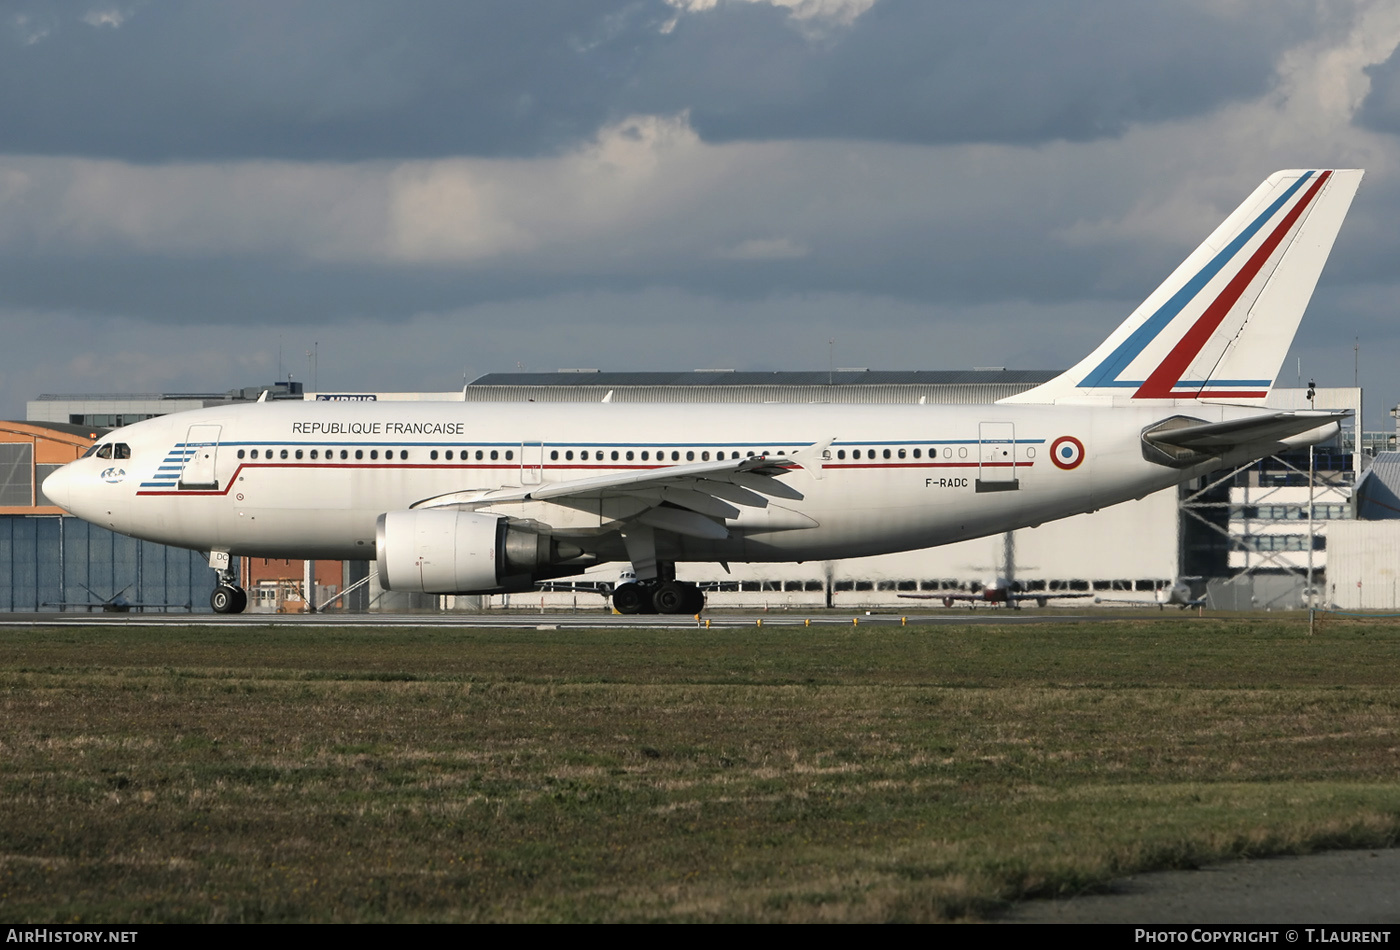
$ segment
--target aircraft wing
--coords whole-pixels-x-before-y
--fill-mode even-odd
[[[1038,593],[1014,593],[1008,594],[1008,600],[1015,601],[1039,601],[1063,599],[1089,598],[1095,596],[1089,592],[1042,592]]]
[[[565,503],[593,499],[631,499],[635,504],[637,520],[654,527],[693,537],[721,539],[730,533],[721,521],[740,517],[741,507],[767,508],[770,498],[801,500],[804,494],[778,478],[800,468],[820,479],[821,463],[833,439],[825,440],[787,456],[755,456],[621,472],[516,488],[455,492],[415,502],[414,508],[445,507],[477,508],[530,501]]]
[[[968,601],[987,602],[987,597],[981,593],[974,594],[964,593],[941,593],[937,594],[919,593],[915,594],[907,593],[898,593],[897,598],[928,600],[951,601]]]

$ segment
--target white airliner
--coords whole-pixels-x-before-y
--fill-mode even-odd
[[[221,582],[210,601],[217,612],[239,612],[247,603],[230,563],[236,556],[377,560],[379,581],[386,589],[438,593],[522,591],[607,561],[628,564],[636,579],[618,585],[612,599],[618,611],[692,612],[704,606],[698,587],[676,579],[677,563],[829,560],[916,549],[1004,532],[1138,498],[1210,471],[1332,437],[1341,413],[1273,412],[1262,407],[1363,174],[1358,170],[1290,170],[1273,174],[1098,348],[1067,372],[1032,390],[990,405],[703,405],[276,402],[212,408],[147,420],[118,430],[44,481],[44,495],[79,517],[135,537],[207,552]]]
[[[1153,600],[1149,601],[1095,597],[1095,603],[1122,604],[1138,606],[1155,603],[1161,610],[1168,606],[1176,606],[1184,610],[1189,607],[1202,606],[1207,605],[1207,597],[1194,597],[1190,581],[1200,581],[1201,577],[1177,577],[1170,585],[1160,586],[1153,592]]]

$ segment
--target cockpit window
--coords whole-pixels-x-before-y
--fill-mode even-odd
[[[101,447],[100,445],[94,444],[87,449],[80,458],[86,458],[94,456],[98,452]]]
[[[103,459],[112,459],[112,443],[105,443],[97,447],[96,456]]]
[[[127,459],[131,458],[131,450],[129,445],[124,443],[116,443],[113,447],[113,453],[112,457],[115,459]]]

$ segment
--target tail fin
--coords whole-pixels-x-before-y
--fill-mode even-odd
[[[1140,401],[1213,401],[1261,405],[1272,386],[1362,176],[1362,170],[1287,170],[1274,173],[1089,356],[1065,373],[1040,386],[999,402],[1105,404]]]

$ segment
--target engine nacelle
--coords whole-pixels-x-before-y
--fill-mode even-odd
[[[559,564],[582,557],[583,551],[578,546],[555,540],[546,532],[527,530],[503,516],[447,509],[424,509],[386,512],[377,519],[376,548],[379,584],[387,590],[447,594],[521,591],[530,589],[536,580],[581,571],[584,565],[560,569]]]

